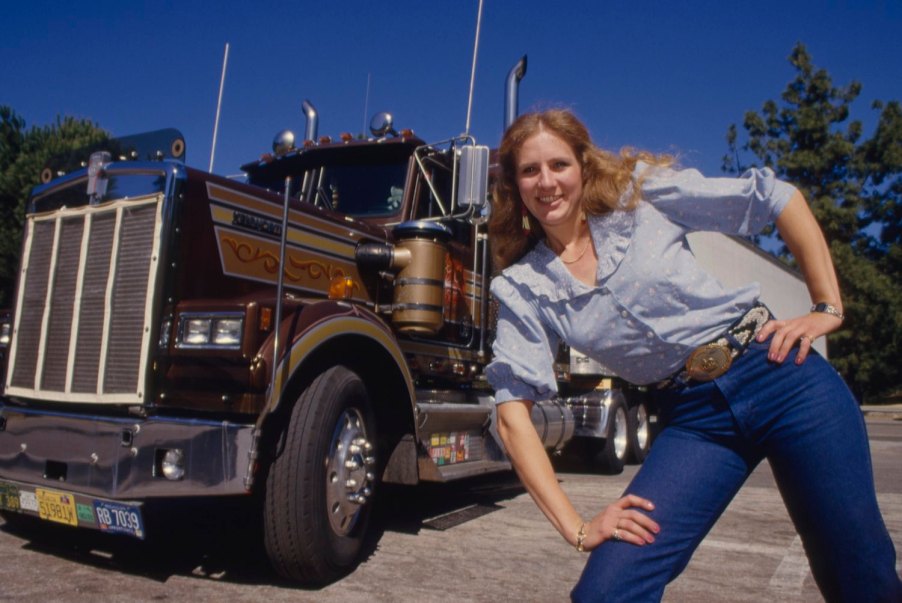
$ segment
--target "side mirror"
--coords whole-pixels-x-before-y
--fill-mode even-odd
[[[459,169],[459,181],[457,191],[457,206],[461,208],[482,207],[486,204],[487,195],[489,160],[489,147],[480,145],[467,145],[460,148]]]

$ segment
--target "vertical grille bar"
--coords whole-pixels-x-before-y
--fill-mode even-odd
[[[157,206],[123,207],[120,231],[120,246],[116,256],[117,264],[111,301],[111,316],[108,340],[108,353],[105,364],[103,383],[103,391],[110,393],[135,392],[138,387],[138,375],[136,369],[141,363],[141,346],[134,345],[134,341],[141,341],[145,330],[149,328],[145,314],[150,271],[154,263],[154,258],[147,255],[153,251],[154,231],[153,225],[156,215]]]
[[[81,240],[84,227],[84,220],[80,218],[67,218],[59,221],[60,236],[52,280],[52,302],[49,309],[46,343],[44,350],[39,388],[60,391],[65,389],[68,364],[68,353],[72,321],[72,308],[75,302],[76,293],[75,289],[80,257]]]
[[[41,325],[43,321],[43,311],[47,293],[52,247],[56,225],[55,221],[43,221],[30,223],[28,240],[24,252],[24,267],[20,275],[20,296],[16,320],[18,327],[15,331],[11,349],[11,369],[10,386],[33,389],[41,337]]]
[[[101,214],[96,214],[92,217],[90,236],[84,261],[84,274],[81,295],[81,306],[77,321],[78,325],[71,389],[74,393],[96,394],[100,354],[102,349],[106,282],[109,272],[115,222],[115,211]]]

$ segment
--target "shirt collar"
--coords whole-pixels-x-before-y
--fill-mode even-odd
[[[632,238],[636,220],[636,211],[616,210],[604,214],[588,216],[590,231],[598,258],[598,266],[596,276],[596,286],[603,286],[605,282],[617,269],[628,251]],[[560,301],[584,293],[591,288],[574,278],[560,259],[542,239],[535,247],[521,262],[532,270],[540,273],[544,271],[559,285],[554,290],[547,292],[554,301]]]

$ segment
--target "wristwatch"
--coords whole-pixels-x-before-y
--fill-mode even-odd
[[[843,321],[845,315],[837,309],[834,305],[827,303],[821,302],[811,306],[810,312],[826,313],[836,317]]]

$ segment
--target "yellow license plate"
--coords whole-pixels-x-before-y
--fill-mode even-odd
[[[77,526],[77,519],[75,501],[72,495],[50,490],[36,489],[35,493],[38,504],[39,515],[42,519],[72,526]]]

